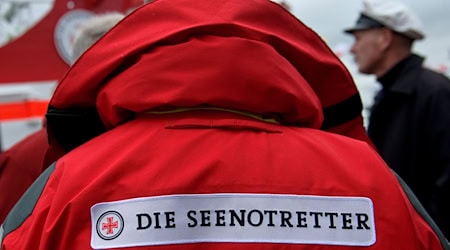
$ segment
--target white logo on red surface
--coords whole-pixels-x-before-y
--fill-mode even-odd
[[[94,13],[86,10],[77,9],[77,10],[70,11],[63,15],[57,22],[54,34],[54,39],[56,48],[60,56],[67,64],[72,65],[72,55],[73,43],[79,29],[79,26],[81,22],[95,15]]]

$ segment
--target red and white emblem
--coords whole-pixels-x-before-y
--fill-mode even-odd
[[[97,221],[96,226],[97,233],[102,239],[107,240],[111,240],[117,238],[122,232],[124,228],[124,222],[123,218],[118,212],[114,211],[109,211],[102,214]]]

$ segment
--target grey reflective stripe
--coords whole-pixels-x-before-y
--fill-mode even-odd
[[[4,224],[0,225],[0,249],[2,247],[3,233],[4,229],[3,231],[3,225]]]
[[[416,210],[422,217],[431,227],[437,235],[439,237],[442,247],[446,250],[450,250],[450,245],[449,243],[437,225],[428,213],[424,208],[413,192],[409,187],[402,179],[400,176],[395,173],[395,171],[392,171],[396,176],[408,197],[412,204]]]
[[[28,189],[23,195],[13,208],[9,213],[4,222],[3,226],[3,234],[0,239],[2,239],[12,231],[18,228],[31,214],[50,176],[55,169],[56,161],[44,171],[39,177]]]

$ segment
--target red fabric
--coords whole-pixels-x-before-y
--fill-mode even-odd
[[[302,24],[280,6],[266,0],[157,0],[132,13],[80,58],[58,86],[50,104],[57,108],[96,107],[109,130],[75,149],[59,160],[33,212],[20,227],[7,235],[3,242],[3,249],[86,249],[90,247],[91,233],[90,209],[93,205],[103,202],[170,194],[249,193],[369,197],[374,204],[376,243],[363,249],[442,249],[436,236],[411,205],[393,174],[373,149],[364,141],[352,139],[363,137],[362,120],[358,117],[327,132],[319,130],[323,119],[322,108],[341,102],[356,93],[356,88],[346,69],[316,34]],[[138,248],[146,249],[359,249],[347,246],[252,243],[194,243]],[[201,106],[210,106],[246,112],[279,120],[280,126],[231,112],[214,110],[193,110],[167,114],[149,114],[148,111],[172,111],[177,108],[193,108]]]
[[[298,194],[307,195],[358,196],[371,198],[374,208],[377,242],[371,247],[287,244],[282,249],[410,249],[442,249],[430,227],[420,218],[403,193],[391,171],[368,145],[359,141],[313,129],[280,126],[258,122],[248,123],[251,119],[221,112],[210,113],[197,111],[168,115],[158,115],[142,117],[118,127],[92,140],[69,153],[60,160],[32,214],[19,229],[15,230],[4,239],[4,250],[15,249],[68,249],[88,249],[91,237],[90,207],[100,202],[117,201],[132,198],[172,194],[239,193]],[[210,243],[206,244],[181,244],[152,247],[131,247],[125,249],[280,249],[280,244],[234,243]],[[235,124],[247,124],[239,128]]]
[[[25,81],[41,81],[61,78],[69,67],[59,56],[54,45],[54,27],[61,16],[68,11],[66,1],[57,0],[49,14],[22,36],[0,48],[0,67],[3,71],[0,75],[0,83],[5,83]],[[45,129],[41,129],[22,140],[0,155],[0,221],[1,223],[15,203],[33,182],[49,165],[63,154],[62,150],[54,147],[48,151],[48,139]],[[48,101],[32,101],[21,104],[17,103],[0,105],[0,119],[14,119],[33,116],[43,116],[48,105]],[[113,1],[98,1],[92,2],[84,0],[72,1],[77,8],[87,9],[94,12],[115,11],[125,11],[140,5],[142,1],[133,0]]]
[[[278,115],[285,124],[318,127],[322,121],[322,113],[313,110],[328,107],[339,103],[358,93],[348,71],[317,34],[304,25],[285,25],[289,23],[295,23],[299,21],[287,12],[281,12],[282,7],[270,2],[275,6],[266,11],[254,11],[259,8],[263,8],[261,1],[253,1],[246,6],[240,6],[230,2],[216,3],[204,3],[210,11],[206,13],[195,0],[181,3],[183,11],[172,11],[173,5],[166,1],[157,1],[143,7],[147,12],[156,13],[143,19],[140,11],[132,13],[125,20],[84,55],[68,73],[53,97],[51,105],[57,108],[82,107],[97,105],[107,126],[112,127],[133,116],[133,113],[151,109],[164,110],[179,107],[206,105],[233,108],[268,115]],[[110,85],[119,85],[119,89],[125,88],[133,96],[149,91],[146,99],[138,98],[126,98],[114,95],[99,93],[110,72],[118,67],[129,67],[128,74]],[[358,139],[370,141],[362,128],[362,120],[355,119],[349,122]],[[236,8],[240,8],[248,15],[239,15]],[[151,79],[138,77],[144,74],[153,76]],[[135,66],[127,66],[127,61],[134,61]],[[143,51],[153,51],[142,56]],[[121,81],[129,82],[125,87]],[[152,67],[142,66],[151,63]],[[135,81],[129,83],[130,77]],[[166,87],[160,88],[161,83]],[[249,92],[258,91],[250,95]]]
[[[46,129],[42,129],[25,138],[6,151],[2,152],[0,155],[0,224],[1,224],[10,210],[26,190],[41,173],[43,169],[42,165],[45,153],[48,146]]]
[[[42,172],[56,160],[63,155],[63,151],[57,148],[49,150],[46,128],[42,128],[23,139],[7,150],[0,154],[0,224],[1,224],[11,209],[27,189]]]

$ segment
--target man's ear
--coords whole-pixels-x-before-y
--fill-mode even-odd
[[[383,50],[386,50],[392,43],[394,35],[393,31],[387,28],[380,28],[379,31],[378,42]]]

